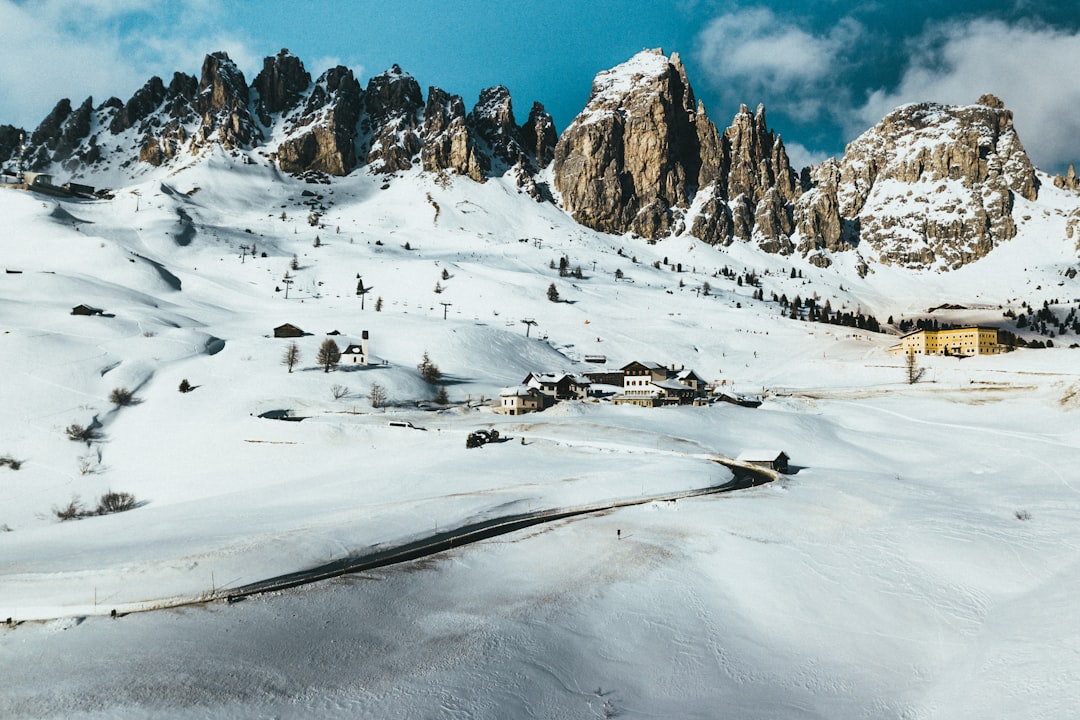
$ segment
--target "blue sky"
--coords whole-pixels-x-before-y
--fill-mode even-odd
[[[97,104],[113,94],[125,100],[154,73],[168,78],[176,69],[197,75],[204,54],[225,49],[252,80],[263,58],[287,46],[315,76],[336,63],[350,66],[362,81],[396,63],[416,77],[424,91],[431,84],[463,96],[470,107],[483,87],[500,83],[510,88],[520,122],[535,99],[545,103],[561,132],[585,103],[593,77],[646,47],[681,53],[696,93],[717,125],[726,126],[741,104],[765,103],[771,125],[782,134],[797,165],[842,152],[844,145],[900,103],[925,100],[968,104],[987,91],[999,95],[1014,112],[1021,139],[1040,168],[1057,172],[1080,158],[1080,11],[1077,0],[913,0],[738,2],[723,0],[591,0],[587,2],[456,2],[452,0],[400,0],[396,3],[324,0],[241,2],[227,0],[0,0],[0,37],[6,62],[0,77],[0,122],[33,128],[62,96],[77,102],[92,94]]]

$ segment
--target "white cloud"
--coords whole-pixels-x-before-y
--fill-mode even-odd
[[[769,98],[772,109],[779,109],[788,116],[806,121],[817,119],[835,102],[839,89],[837,79],[847,62],[846,56],[864,33],[862,26],[852,19],[843,19],[823,35],[811,33],[790,20],[781,18],[768,8],[751,8],[722,15],[709,23],[698,35],[696,55],[711,85],[721,93],[724,102],[733,104],[740,102],[752,105]]]
[[[31,3],[0,0],[0,45],[3,49],[4,70],[0,75],[0,123],[14,124],[33,129],[62,97],[69,97],[75,105],[91,94],[96,104],[115,94],[125,100],[155,73],[167,81],[176,70],[198,74],[205,52],[224,49],[244,70],[260,67],[261,56],[252,52],[243,37],[221,29],[220,14],[209,0],[175,0],[166,5],[148,0],[41,0]]]
[[[909,44],[910,62],[896,88],[873,91],[846,124],[851,136],[874,124],[895,107],[910,102],[933,101],[951,104],[972,104],[984,93],[991,93],[1001,98],[1014,113],[1015,126],[1035,165],[1048,170],[1060,170],[1064,164],[1080,159],[1080,75],[1075,71],[1080,65],[1080,34],[1032,24],[1011,25],[1000,21],[980,20],[972,22],[943,24],[931,27]]]
[[[831,154],[823,151],[809,149],[800,143],[784,141],[784,145],[792,168],[797,173],[807,166],[819,164],[831,156]]]

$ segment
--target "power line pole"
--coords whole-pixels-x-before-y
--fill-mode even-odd
[[[534,319],[529,318],[527,319],[522,319],[521,322],[526,325],[527,329],[526,330],[526,337],[528,338],[530,333],[531,327],[538,324]]]
[[[358,283],[356,291],[356,295],[361,298],[361,310],[365,309],[364,308],[364,303],[365,295],[373,289],[372,287],[365,288],[361,277],[358,272],[357,277]]]
[[[446,302],[441,302],[443,303],[438,303],[441,304],[444,308],[444,320],[447,319],[447,313],[448,307],[449,307],[453,304]]]

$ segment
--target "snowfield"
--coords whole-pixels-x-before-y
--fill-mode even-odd
[[[1066,195],[1044,181],[1039,204],[1017,203],[1040,221],[978,263],[941,275],[881,266],[859,279],[843,256],[828,270],[740,245],[717,249],[682,237],[654,244],[587,231],[550,204],[537,204],[501,178],[480,184],[407,172],[389,180],[360,172],[329,185],[308,185],[217,151],[189,169],[151,172],[107,201],[75,202],[0,190],[0,361],[3,371],[0,455],[20,464],[0,467],[0,601],[0,716],[7,718],[405,717],[1060,718],[1080,706],[1080,535],[1075,518],[1080,499],[1080,353],[1065,334],[1050,348],[966,359],[923,357],[923,378],[908,386],[902,359],[886,352],[897,336],[783,318],[781,309],[718,271],[756,272],[765,294],[828,298],[834,308],[911,318],[950,302],[967,308],[932,315],[948,322],[996,323],[1022,303],[1080,302],[1080,282],[1063,274],[1077,258],[1060,244]],[[257,581],[411,541],[482,519],[656,496],[728,483],[733,473],[715,461],[758,446],[785,451],[795,471],[777,482],[730,493],[640,505],[538,526],[400,565],[228,603],[202,601]],[[757,410],[728,404],[651,409],[578,401],[516,418],[492,413],[493,398],[531,372],[587,371],[591,355],[604,355],[611,369],[637,359],[690,368],[727,389],[765,398]],[[342,349],[368,331],[376,365],[322,371],[315,354],[331,331]],[[53,512],[77,500],[88,510],[108,491],[131,493],[138,508],[60,523]],[[451,405],[440,410],[416,367],[426,351],[440,369]],[[280,361],[290,340],[272,336],[283,322],[301,327],[300,362],[291,373]],[[496,428],[508,442],[466,450],[467,433]],[[115,388],[133,390],[135,403],[118,407],[108,399]],[[73,423],[93,430],[89,441],[68,438]],[[388,396],[385,408],[370,405],[375,384]],[[562,256],[583,278],[558,276]],[[97,316],[71,315],[80,303],[103,311]]]

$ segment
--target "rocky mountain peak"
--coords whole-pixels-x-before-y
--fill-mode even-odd
[[[421,145],[417,131],[424,103],[419,83],[395,63],[390,69],[371,78],[364,93],[364,103],[365,115],[361,122],[361,130],[369,139],[367,161],[376,172],[393,172],[407,169],[412,166],[412,158],[419,153]]]
[[[286,113],[296,107],[311,83],[311,77],[300,59],[292,55],[287,49],[283,49],[275,56],[264,58],[262,69],[256,77],[252,86],[259,95],[254,109],[264,125],[269,126],[271,122],[271,116],[278,113]]]
[[[985,94],[974,106],[950,106],[933,103],[917,103],[898,108],[848,146],[841,165],[841,182],[837,192],[842,215],[860,218],[861,238],[879,254],[879,261],[918,267],[932,265],[952,269],[983,256],[994,246],[1012,238],[1017,231],[1012,216],[1015,195],[1035,201],[1039,181],[1013,126],[1012,113],[996,98]]]
[[[363,107],[363,91],[350,70],[341,65],[324,72],[317,80],[301,110],[291,115],[286,125],[287,138],[279,145],[276,157],[283,171],[298,174],[311,171],[343,177],[357,166],[356,144],[358,123]],[[294,75],[294,86],[303,79],[301,75]],[[281,112],[289,112],[285,106]]]
[[[203,119],[196,139],[205,144],[216,134],[217,141],[227,148],[248,146],[262,136],[249,111],[250,91],[242,72],[225,52],[216,52],[206,56],[202,68],[198,91],[194,103],[195,110]]]
[[[533,102],[526,124],[521,127],[521,137],[522,143],[536,163],[538,168],[543,168],[552,162],[556,145],[558,140],[558,134],[553,119],[540,102]]]
[[[679,59],[669,60],[661,50],[642,51],[616,68],[597,74],[587,106],[574,120],[556,144],[553,171],[555,187],[561,193],[563,206],[584,224],[599,230],[618,233],[630,231],[655,239],[670,231],[675,218],[674,210],[688,207],[698,183],[701,160],[696,104]]]
[[[478,182],[485,182],[489,164],[488,159],[480,152],[468,126],[464,102],[460,95],[452,95],[433,85],[429,90],[423,118],[424,131],[421,154],[422,167],[426,171],[440,173],[448,171],[469,177]]]
[[[728,188],[728,198],[744,194],[755,204],[760,201],[769,190],[775,187],[779,198],[785,202],[791,202],[797,195],[796,176],[790,165],[783,143],[768,127],[764,105],[759,104],[752,115],[744,103],[730,125],[724,132],[724,138],[729,149]]]

